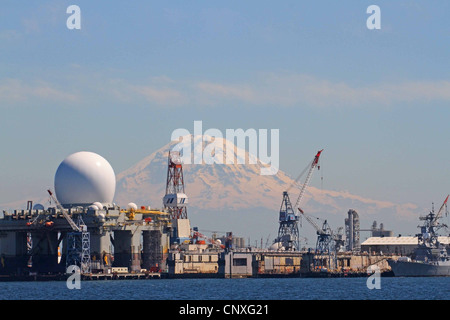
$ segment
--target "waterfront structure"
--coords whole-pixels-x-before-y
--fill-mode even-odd
[[[89,152],[78,152],[67,157],[60,165],[55,175],[55,196],[49,190],[50,200],[54,204],[45,209],[43,205],[28,202],[26,210],[3,211],[3,217],[0,221],[0,274],[18,276],[26,274],[64,274],[68,266],[75,265],[81,268],[82,273],[108,273],[115,267],[125,267],[131,272],[139,272],[143,269],[160,270],[165,268],[165,259],[168,253],[169,243],[172,226],[168,211],[152,210],[143,205],[140,209],[134,204],[123,210],[113,202],[115,187],[115,175],[109,163],[99,155]]]
[[[417,236],[399,236],[395,237],[371,237],[361,243],[361,251],[372,252],[384,254],[394,254],[398,255],[409,256],[413,254],[418,245],[419,240]],[[450,243],[450,237],[440,236],[438,238],[439,242],[449,247]]]

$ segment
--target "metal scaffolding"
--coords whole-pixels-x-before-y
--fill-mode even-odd
[[[82,274],[90,273],[91,269],[90,244],[90,234],[87,230],[87,227],[84,223],[80,215],[78,219],[77,227],[81,230],[68,233],[67,243],[68,245],[67,251],[66,266],[66,270],[70,265],[75,265],[79,267]]]

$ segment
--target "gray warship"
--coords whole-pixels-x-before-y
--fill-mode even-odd
[[[448,195],[443,204],[436,215],[433,208],[426,216],[418,218],[425,222],[419,227],[421,231],[417,236],[418,240],[418,245],[411,257],[402,257],[396,260],[387,260],[395,276],[406,277],[450,276],[450,257],[447,249],[444,244],[438,242],[438,230],[442,228],[448,228],[447,225],[439,223],[444,207],[447,208],[447,202],[449,197]],[[447,209],[445,214],[448,214]]]

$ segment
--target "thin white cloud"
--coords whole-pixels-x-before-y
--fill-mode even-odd
[[[16,30],[11,29],[7,30],[9,29],[0,31],[0,40],[12,40],[20,38],[20,32]]]
[[[68,101],[83,100],[88,102],[92,99],[112,99],[120,103],[139,103],[143,101],[158,106],[184,107],[188,106],[193,107],[250,106],[305,107],[333,108],[338,107],[363,108],[369,107],[392,106],[403,103],[450,102],[450,81],[445,80],[429,81],[410,81],[356,85],[343,81],[337,82],[308,75],[300,74],[265,74],[251,81],[238,83],[229,82],[225,83],[209,81],[175,80],[165,76],[156,76],[140,83],[127,81],[123,79],[105,79],[100,75],[92,75],[93,80],[86,76],[79,79],[71,79],[71,86],[66,90],[59,89],[54,85],[43,81],[31,83],[16,79],[8,79],[0,80],[0,102],[24,101],[34,98],[49,100],[63,100]]]
[[[338,203],[337,199],[346,200],[364,206],[364,214],[369,215],[376,215],[383,210],[388,210],[399,217],[409,219],[417,219],[418,215],[417,211],[419,208],[416,204],[410,203],[395,203],[388,201],[384,201],[367,198],[344,191],[323,190],[310,186],[308,191],[317,202],[318,200],[321,204],[325,204],[335,209],[340,213],[342,203]]]
[[[41,31],[40,21],[35,17],[31,17],[27,18],[23,18],[22,20],[22,24],[25,32],[28,33],[37,33]]]
[[[151,86],[130,86],[130,90],[137,92],[150,102],[154,102],[163,105],[179,105],[185,103],[185,98],[181,92],[171,88],[159,88]]]
[[[43,82],[29,84],[17,79],[5,79],[0,82],[0,102],[7,103],[27,102],[39,100],[44,101],[66,101],[73,102],[78,99],[76,95],[57,89],[50,84]]]
[[[235,84],[224,84],[208,82],[202,82],[197,85],[199,95],[205,94],[209,99],[222,99],[226,98],[252,104],[269,104],[288,107],[293,106],[332,107],[340,106],[359,107],[378,105],[390,105],[401,102],[415,102],[450,101],[450,81],[408,81],[397,83],[384,83],[367,86],[356,86],[343,82],[336,82],[307,75],[269,75],[263,81],[259,80],[252,85],[246,84],[239,85]]]
[[[228,98],[241,100],[241,101],[254,103],[258,101],[257,94],[249,85],[227,85],[215,83],[207,82],[200,82],[195,85],[196,88],[200,90],[199,94],[205,94],[210,97],[215,97],[221,99]]]

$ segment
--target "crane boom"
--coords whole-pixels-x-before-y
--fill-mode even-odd
[[[307,220],[316,230],[318,234],[322,231],[318,225],[312,220],[310,216],[306,215],[304,212],[303,213],[299,207],[298,209]]]
[[[80,232],[82,231],[78,225],[77,227],[77,225],[66,212],[62,205],[59,202],[56,198],[51,191],[52,190],[47,190],[50,196],[58,208],[59,209],[60,209],[64,217],[67,221],[71,227],[74,231]]]
[[[31,226],[35,224],[36,224],[36,223],[41,216],[42,215],[38,213],[32,220],[31,218],[29,222],[27,222],[27,226]]]
[[[433,226],[436,222],[437,223],[438,220],[442,214],[443,209],[446,205],[450,195],[448,195],[440,208],[433,221]]]
[[[321,153],[324,150],[322,149],[323,150],[318,151],[315,157],[312,162],[311,166],[305,181],[300,192],[300,193],[294,206],[294,208],[298,208],[299,205],[302,199],[307,186],[308,185],[311,178],[314,170],[318,163]],[[300,208],[300,212],[302,212]]]
[[[304,212],[298,207],[304,194],[306,188],[310,181],[314,169],[318,164],[320,155],[323,149],[318,151],[312,162],[310,162],[295,181],[293,181],[287,190],[283,192],[283,198],[279,213],[279,223],[278,236],[275,241],[283,246],[287,250],[295,250],[299,249],[299,233],[298,226],[299,214],[297,214],[296,209],[297,207],[302,214]],[[301,187],[300,193],[294,206],[292,206],[288,193],[291,188],[298,183],[300,179],[307,170],[309,171],[305,181]]]
[[[60,209],[64,217],[69,224],[73,231],[68,234],[68,246],[67,251],[66,266],[73,265],[79,265],[81,270],[81,274],[86,274],[90,273],[91,269],[90,238],[90,234],[80,214],[78,220],[78,224],[75,223],[69,215],[50,190],[47,190],[51,198],[54,202],[59,210]]]

